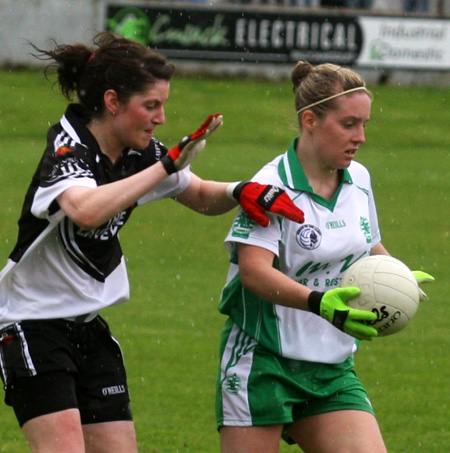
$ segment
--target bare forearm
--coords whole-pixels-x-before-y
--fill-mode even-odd
[[[253,276],[248,276],[248,279],[241,274],[243,284],[246,288],[266,301],[285,306],[309,311],[307,301],[308,297],[311,292],[310,289],[291,279],[276,269],[268,269],[264,272],[255,272]]]
[[[385,248],[381,242],[380,242],[371,249],[371,255],[390,255],[386,248]]]
[[[193,210],[206,215],[219,215],[227,212],[236,207],[237,203],[236,201],[229,198],[226,193],[226,188],[228,187],[229,183],[202,180],[195,175],[192,175],[191,182],[188,188],[178,196],[177,195],[176,200]]]
[[[299,309],[308,310],[308,305],[307,301],[311,290],[305,286],[295,281],[272,266],[274,255],[269,251],[265,249],[244,244],[239,244],[239,265],[242,283],[244,287],[265,300],[281,305]]]

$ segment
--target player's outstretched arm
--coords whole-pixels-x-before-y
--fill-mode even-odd
[[[297,207],[283,190],[276,186],[261,184],[247,181],[235,183],[227,183],[201,180],[196,174],[191,174],[191,180],[189,186],[180,194],[175,197],[177,201],[198,212],[207,215],[220,215],[236,207],[237,201],[252,220],[265,227],[270,223],[268,212],[288,218],[296,222],[304,222],[303,212]]]
[[[234,207],[236,203],[231,203],[226,198],[237,201],[247,213],[251,219],[263,226],[268,226],[270,222],[267,212],[288,218],[296,222],[302,223],[304,219],[303,213],[292,201],[282,189],[276,186],[247,181],[232,183],[224,185],[211,181],[204,181],[196,176],[186,190],[175,199],[196,211],[209,215],[217,215],[228,211]],[[196,132],[183,138],[177,146],[168,151],[161,161],[167,173],[172,174],[188,166],[204,148],[206,138],[221,127],[223,123],[223,117],[220,113],[209,116]]]
[[[343,288],[337,288],[324,292],[313,291],[309,296],[308,301],[308,306],[312,312],[322,317],[339,329],[356,338],[362,340],[370,340],[377,335],[377,330],[365,324],[368,321],[373,321],[377,319],[377,315],[370,311],[357,310],[349,307],[346,303],[346,301],[358,295],[361,290],[355,287],[347,287]]]

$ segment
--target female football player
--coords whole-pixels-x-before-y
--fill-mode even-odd
[[[359,293],[359,288],[338,288],[342,273],[358,259],[371,254],[388,254],[381,241],[369,171],[353,159],[365,139],[365,127],[370,118],[371,95],[361,77],[349,69],[331,64],[313,65],[299,61],[291,75],[301,136],[293,140],[285,154],[278,156],[255,175],[254,181],[281,186],[305,214],[305,224],[299,225],[285,219],[274,221],[265,229],[258,226],[243,212],[239,211],[226,240],[231,262],[226,285],[221,296],[220,311],[228,316],[222,334],[220,371],[217,384],[217,419],[223,453],[278,452],[280,438],[299,445],[304,452],[318,453],[359,452],[382,453],[386,450],[368,395],[354,373],[353,356],[359,340],[370,339],[378,332],[366,322],[376,319],[375,313],[350,309],[345,302]]]
[[[203,180],[190,171],[189,164],[203,147],[207,136],[222,125],[222,115],[211,115],[199,129],[170,151],[154,137],[154,130],[165,121],[164,105],[168,97],[174,66],[163,57],[142,45],[104,32],[96,37],[93,45],[57,45],[50,51],[35,48],[37,57],[50,60],[49,67],[56,66],[60,90],[71,102],[59,123],[49,128],[46,149],[28,189],[19,223],[18,240],[0,277],[0,368],[5,387],[5,402],[12,406],[32,452],[104,452],[129,453],[138,451],[122,354],[106,323],[98,313],[101,309],[128,300],[129,284],[124,261],[117,234],[136,207],[158,199],[171,198],[201,213],[215,215],[229,211],[240,202],[254,219],[264,224],[269,221],[264,211],[272,211],[302,222],[302,214],[282,191],[274,192],[271,186],[247,182],[229,184]]]

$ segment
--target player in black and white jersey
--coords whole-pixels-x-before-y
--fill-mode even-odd
[[[173,198],[190,208],[208,215],[222,214],[235,207],[238,201],[251,217],[261,224],[268,224],[267,211],[286,216],[300,223],[304,215],[281,190],[273,190],[273,186],[247,182],[227,183],[203,180],[190,171],[189,164],[203,148],[206,138],[222,125],[221,114],[211,115],[199,129],[169,150],[153,136],[155,128],[165,122],[164,104],[168,97],[174,66],[164,58],[141,44],[103,32],[96,37],[92,47],[81,44],[56,46],[51,52],[35,48],[38,57],[51,60],[50,66],[56,66],[59,85],[64,94],[71,102],[59,123],[49,128],[46,148],[26,195],[20,220],[17,242],[0,276],[0,368],[5,387],[5,402],[12,406],[32,452],[136,452],[137,444],[130,408],[125,370],[119,345],[98,313],[101,309],[128,300],[129,284],[118,233],[136,207],[162,198]]]

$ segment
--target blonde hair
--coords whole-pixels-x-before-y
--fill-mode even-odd
[[[327,110],[336,108],[335,99],[339,96],[361,90],[366,92],[372,98],[370,91],[366,88],[364,79],[358,74],[348,68],[333,64],[327,63],[314,66],[306,61],[299,61],[292,71],[291,76],[291,80],[295,97],[295,110],[299,115],[307,109],[313,110],[316,115],[320,116],[324,114]]]

